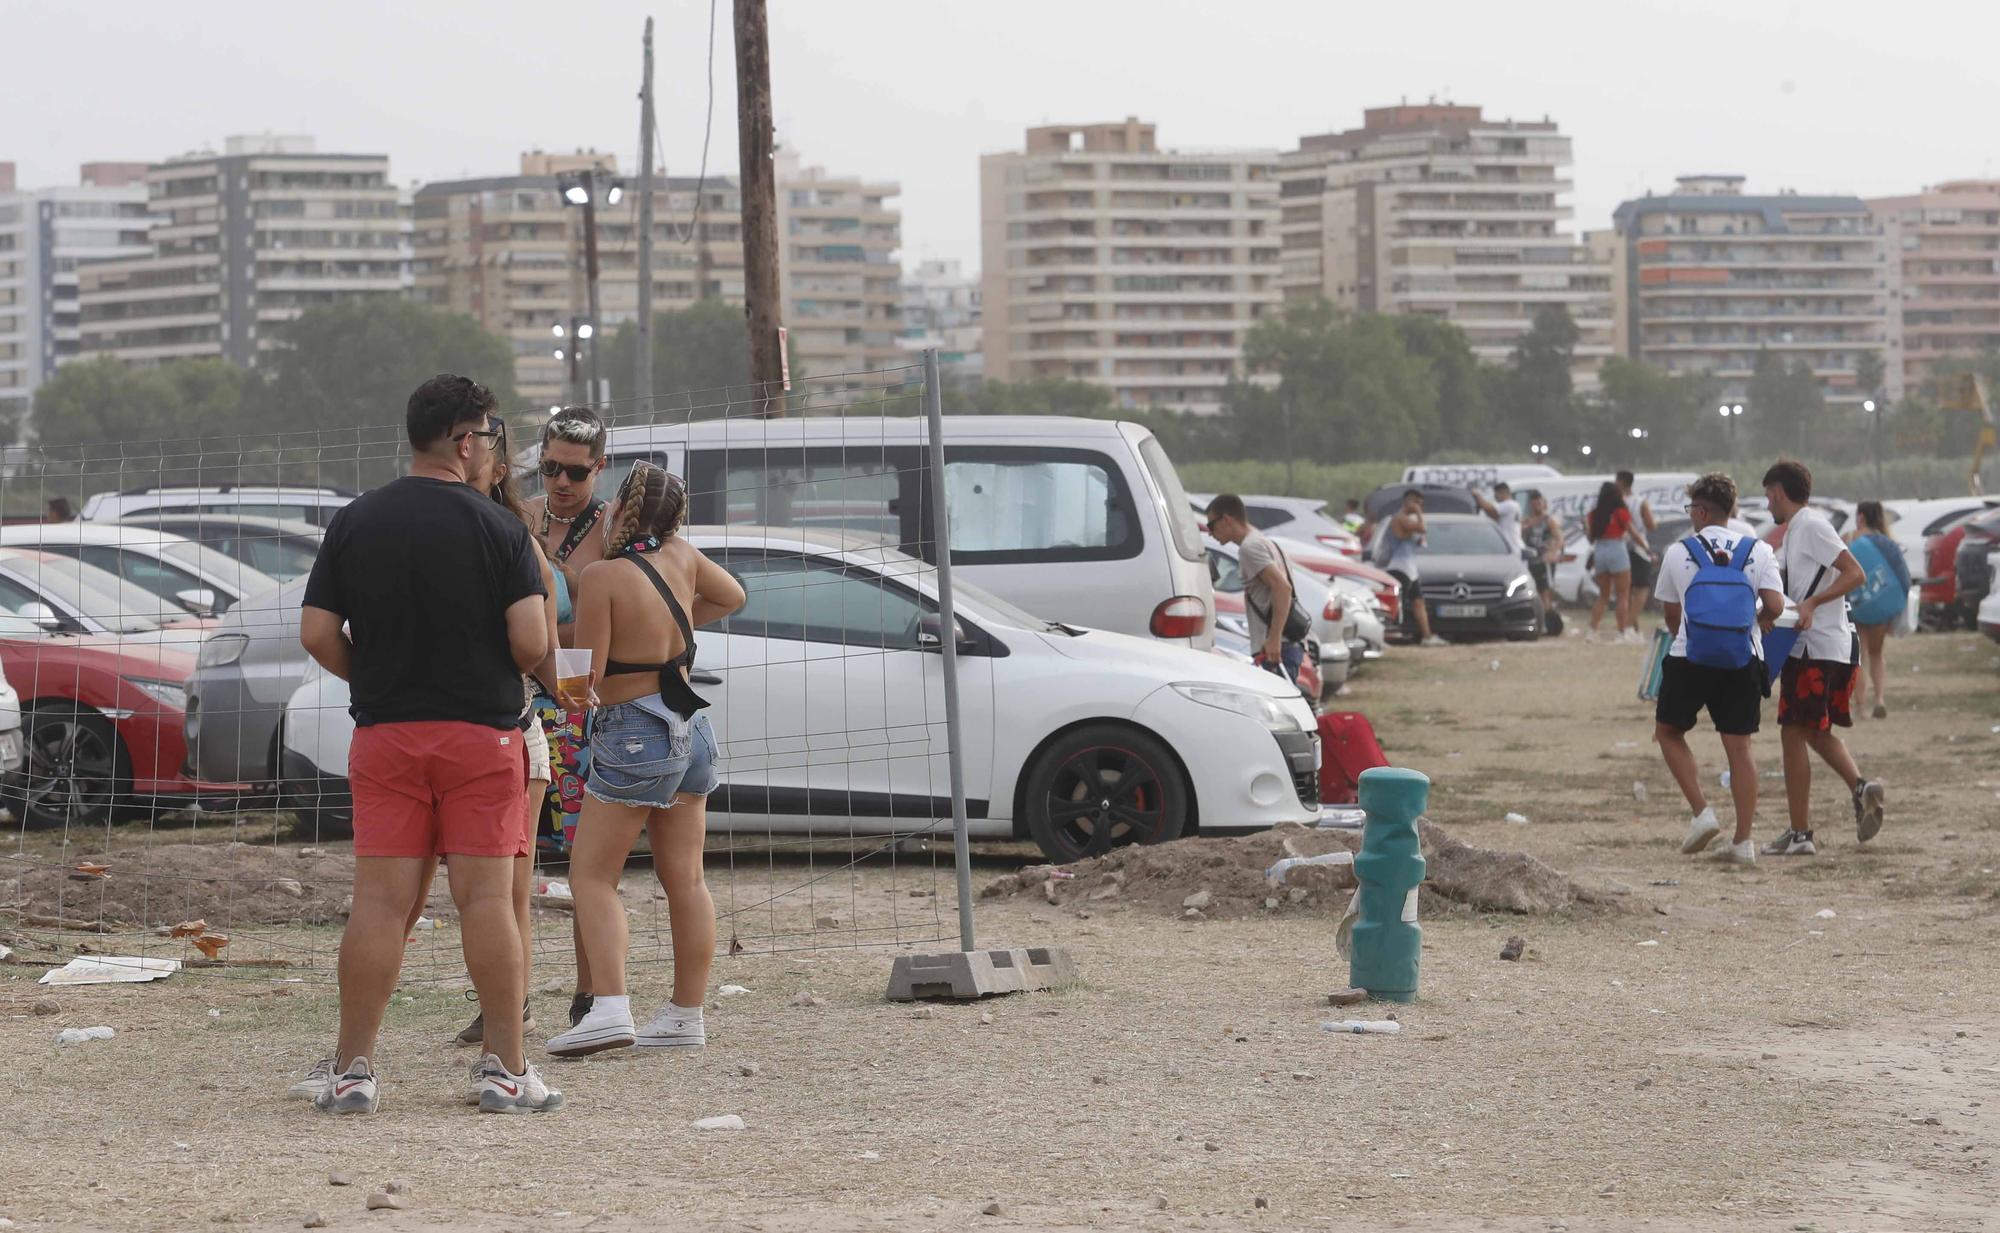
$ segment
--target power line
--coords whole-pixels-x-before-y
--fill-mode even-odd
[[[707,99],[704,141],[693,209],[684,232],[678,224],[674,224],[677,242],[685,245],[691,242],[703,214],[706,171],[712,136],[713,109],[715,98],[714,73],[714,58],[717,0],[711,0],[708,42],[707,73]],[[654,134],[660,164],[664,176],[666,165],[663,140],[657,125]]]

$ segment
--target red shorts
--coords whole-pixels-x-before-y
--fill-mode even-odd
[[[427,857],[450,854],[513,857],[529,855],[531,848],[522,817],[526,765],[522,733],[463,722],[382,723],[356,729],[349,756],[349,776],[354,804],[355,854],[359,857]]]
[[[1837,661],[1787,659],[1781,671],[1778,717],[1780,727],[1795,726],[1827,732],[1834,726],[1852,727],[1851,704],[1857,680],[1856,665]]]

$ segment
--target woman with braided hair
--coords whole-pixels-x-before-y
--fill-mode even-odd
[[[717,784],[715,739],[687,675],[694,661],[694,627],[722,619],[742,606],[746,595],[739,582],[678,535],[688,504],[682,480],[650,463],[639,462],[626,477],[606,515],[606,557],[582,571],[576,603],[576,644],[592,653],[587,698],[564,701],[594,708],[589,781],[571,852],[571,879],[580,951],[578,968],[589,972],[588,1009],[572,1028],[548,1041],[555,1056],[580,1056],[615,1048],[697,1046],[705,1042],[702,1008],[715,942],[715,914],[703,873],[707,796]],[[630,935],[617,884],[642,826],[649,832],[655,871],[667,896],[675,959],[673,997],[648,1023],[635,1029],[624,975]]]

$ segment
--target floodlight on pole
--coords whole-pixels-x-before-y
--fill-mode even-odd
[[[573,183],[564,188],[563,195],[566,202],[571,205],[581,206],[589,203],[590,199],[589,189],[583,183]]]
[[[592,324],[586,322],[578,326],[577,331],[577,337],[581,340],[588,340],[593,337],[594,331]]]
[[[1874,413],[1878,407],[1874,399],[1870,398],[1863,401],[1862,406],[1862,410],[1866,413]]]
[[[552,326],[552,333],[554,337],[559,338],[565,337],[566,333],[565,327],[559,323]]]
[[[561,361],[566,358],[565,351],[562,347],[554,348],[553,355],[556,360]]]
[[[612,180],[606,193],[605,203],[614,206],[620,204],[623,196],[622,181]]]
[[[552,418],[558,415],[562,409],[559,404],[553,404],[548,407],[547,412],[548,416]]]
[[[1582,455],[1587,457],[1592,454],[1592,446],[1585,444],[1580,447],[1580,451]]]

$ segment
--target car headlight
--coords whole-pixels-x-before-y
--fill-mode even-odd
[[[137,688],[162,705],[178,711],[186,711],[187,697],[185,686],[179,683],[153,679],[125,677],[125,683]]]
[[[1281,700],[1248,690],[1200,682],[1181,682],[1170,686],[1179,694],[1195,703],[1233,712],[1254,720],[1273,732],[1294,732],[1302,730],[1299,722]]]
[[[1531,576],[1526,573],[1517,577],[1509,583],[1504,596],[1510,599],[1530,591],[1533,585]]]
[[[202,643],[198,655],[197,668],[207,668],[224,666],[238,661],[247,650],[248,637],[240,634],[214,634]]]

